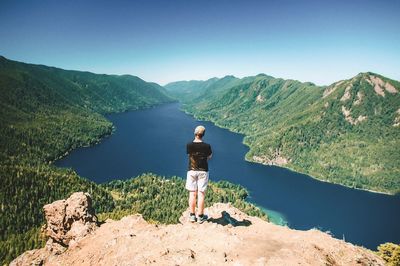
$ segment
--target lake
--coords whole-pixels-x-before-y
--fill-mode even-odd
[[[187,165],[186,143],[192,140],[194,127],[202,123],[206,128],[205,142],[210,143],[213,149],[213,157],[209,164],[211,181],[225,180],[242,185],[250,191],[249,200],[262,208],[266,209],[276,222],[287,223],[289,227],[304,230],[315,228],[330,232],[334,236],[352,243],[374,249],[380,244],[386,242],[400,243],[400,197],[361,191],[319,181],[307,176],[283,168],[252,163],[244,160],[248,147],[242,144],[243,136],[218,127],[209,122],[201,122],[179,110],[179,104],[174,103],[143,110],[110,115],[106,117],[117,127],[115,133],[97,145],[72,151],[68,156],[56,162],[56,166],[73,168],[82,176],[99,183],[106,182],[115,179],[125,179],[149,172],[165,176],[178,176],[185,177]]]

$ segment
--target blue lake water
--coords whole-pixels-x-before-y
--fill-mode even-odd
[[[206,128],[205,142],[211,143],[213,150],[213,157],[210,163],[210,179],[215,180],[226,180],[243,185],[250,191],[250,201],[265,209],[270,210],[274,217],[284,219],[291,228],[304,229],[318,228],[324,231],[330,231],[335,237],[373,249],[383,242],[400,243],[400,197],[391,196],[352,189],[337,185],[321,182],[304,175],[282,168],[250,163],[243,159],[249,148],[242,144],[243,136],[218,127],[209,122],[200,122],[179,110],[179,104],[173,103],[138,111],[115,114],[106,117],[116,125],[116,132],[111,136],[106,138],[99,144],[92,147],[80,148],[73,151],[66,157],[56,162],[57,166],[73,168],[82,176],[99,183],[117,179],[125,179],[149,172],[167,176],[186,176],[187,161],[186,143],[192,140],[194,127],[202,123]]]

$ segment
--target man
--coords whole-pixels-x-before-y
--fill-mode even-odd
[[[195,128],[194,135],[195,137],[193,141],[187,144],[187,153],[189,156],[189,163],[187,175],[186,185],[186,189],[189,190],[189,202],[190,214],[189,218],[190,222],[196,222],[195,208],[196,206],[196,198],[198,195],[198,222],[202,223],[208,219],[207,215],[204,214],[204,204],[205,194],[208,183],[209,176],[208,167],[208,160],[211,158],[212,154],[211,146],[202,140],[205,134],[205,126],[198,126]]]

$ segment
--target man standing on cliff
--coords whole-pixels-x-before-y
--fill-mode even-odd
[[[195,137],[193,141],[187,144],[187,153],[189,157],[189,163],[187,175],[186,185],[186,189],[189,190],[189,202],[190,214],[189,218],[190,222],[196,222],[196,220],[200,223],[202,223],[208,219],[207,215],[204,214],[204,206],[205,194],[208,183],[209,176],[208,167],[208,160],[211,158],[212,154],[211,146],[202,140],[205,134],[205,126],[198,126],[195,128],[194,135]],[[198,219],[196,219],[195,210],[197,196],[198,198]]]

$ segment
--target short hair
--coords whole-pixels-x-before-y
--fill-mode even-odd
[[[200,125],[196,127],[194,131],[194,135],[200,136],[204,136],[205,132],[205,127],[201,125]]]

